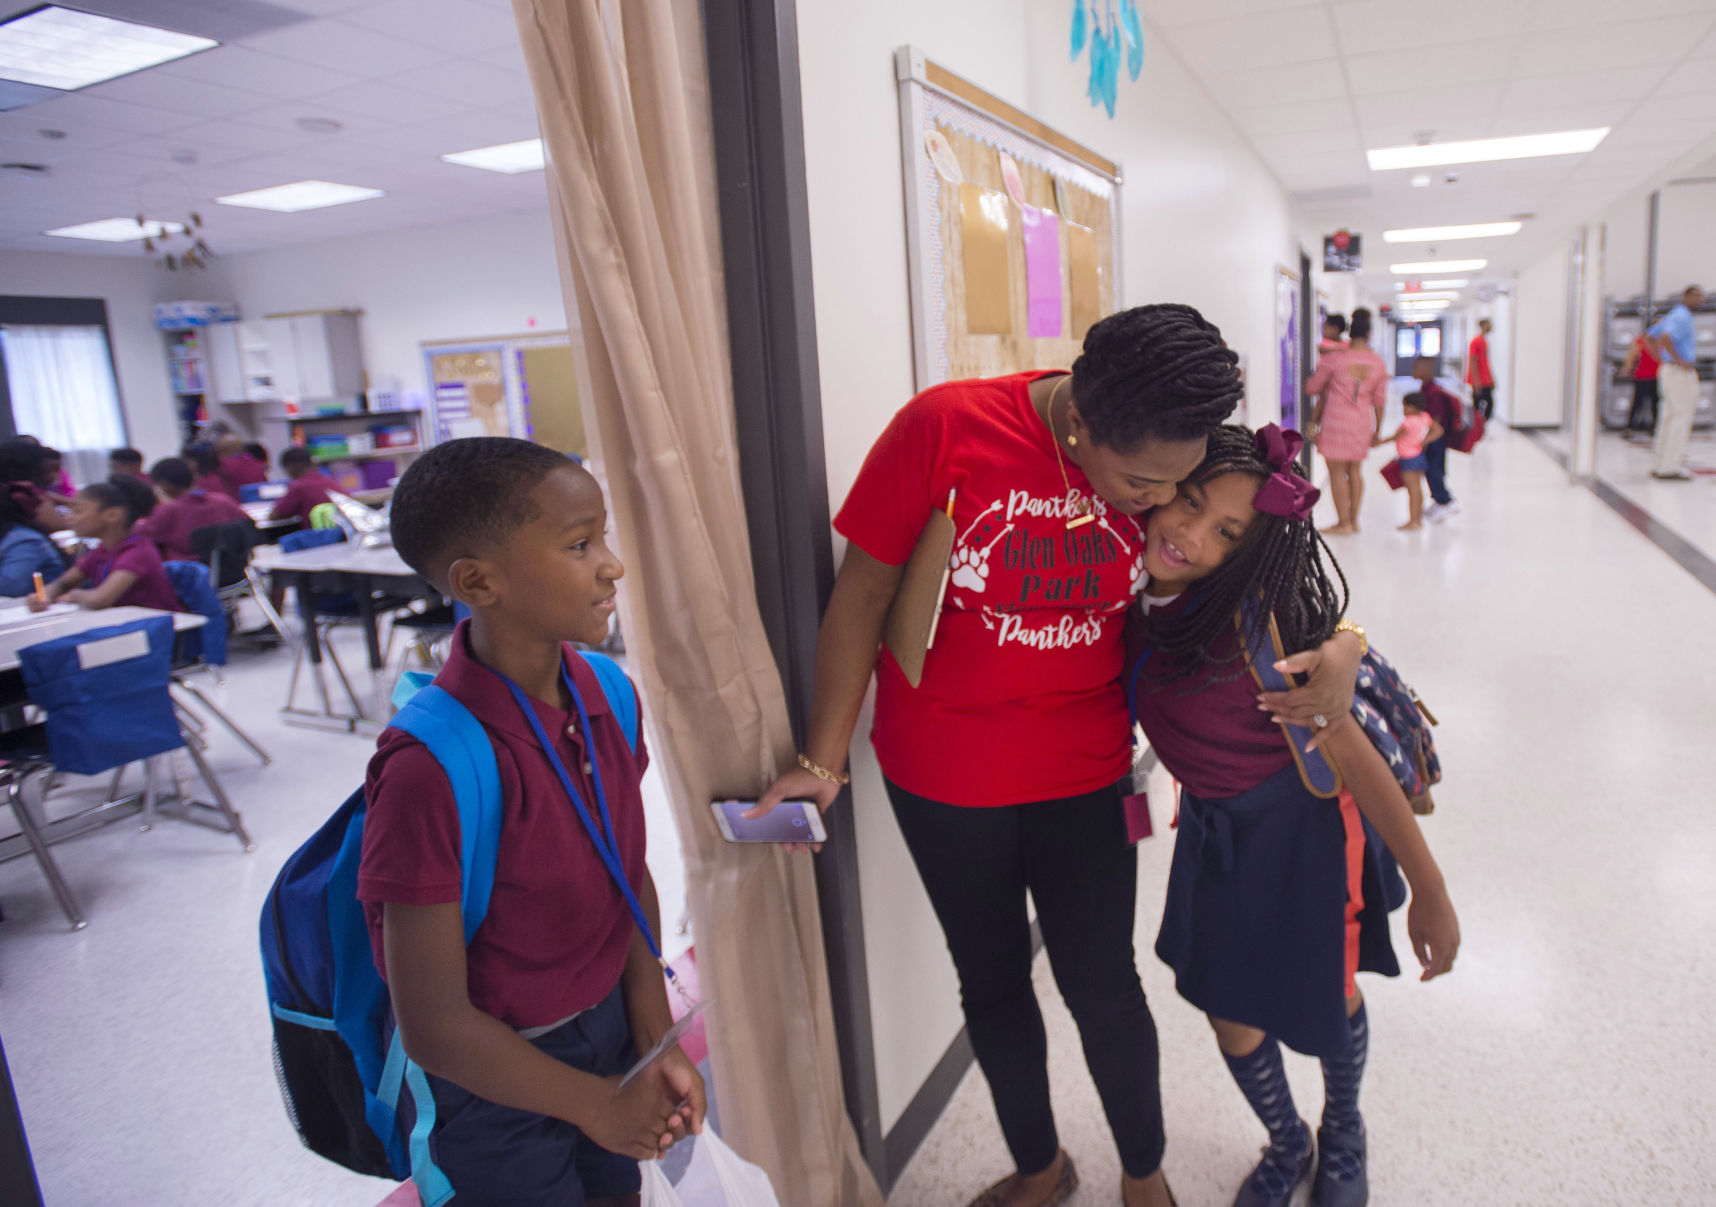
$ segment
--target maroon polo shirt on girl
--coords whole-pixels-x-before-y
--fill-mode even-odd
[[[520,1030],[552,1023],[599,1004],[619,983],[635,932],[634,918],[503,678],[477,661],[469,650],[468,621],[459,626],[448,662],[435,680],[480,720],[495,746],[504,807],[495,881],[487,917],[466,949],[468,992],[473,1006]],[[418,906],[459,902],[462,884],[459,823],[456,802],[440,764],[419,741],[391,727],[381,736],[366,779],[367,812],[357,894],[364,903],[376,966],[386,977],[381,908],[386,903]],[[635,892],[645,881],[646,830],[640,783],[647,761],[641,730],[635,756],[593,670],[568,646],[564,660],[585,705],[625,873]],[[578,729],[577,713],[530,701],[598,825],[593,779],[585,769],[590,750]]]
[[[85,589],[99,588],[114,571],[129,571],[136,576],[135,581],[111,606],[135,606],[171,612],[184,611],[174,590],[157,547],[147,536],[134,531],[111,548],[99,547],[83,555],[76,563],[76,568],[86,576]]]

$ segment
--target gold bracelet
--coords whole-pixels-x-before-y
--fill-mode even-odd
[[[798,765],[818,778],[830,783],[840,786],[848,785],[852,779],[849,774],[832,771],[812,761],[804,753],[798,753],[797,758]]]
[[[1357,636],[1361,644],[1361,658],[1368,654],[1370,648],[1365,628],[1343,618],[1335,627],[1335,632],[1349,632]]]

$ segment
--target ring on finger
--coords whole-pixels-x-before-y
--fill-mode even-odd
[[[1319,730],[1325,729],[1329,726],[1329,721],[1325,715],[1319,713],[1313,715],[1312,721]]]

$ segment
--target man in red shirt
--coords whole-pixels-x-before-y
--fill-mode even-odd
[[[268,480],[267,465],[249,454],[242,436],[229,434],[221,437],[217,443],[216,450],[219,457],[219,474],[234,497],[242,497],[241,488],[246,485],[260,484]]]
[[[308,449],[294,445],[281,454],[280,463],[291,482],[286,492],[275,503],[269,515],[274,519],[296,517],[304,529],[311,528],[311,513],[315,507],[330,501],[330,492],[338,489],[337,484],[315,468],[315,461]]]
[[[133,530],[153,540],[166,560],[197,560],[191,544],[191,533],[202,527],[234,521],[249,522],[249,518],[238,504],[226,495],[194,489],[191,466],[181,458],[168,458],[155,463],[148,477],[164,500],[148,517],[139,521]]]
[[[1494,379],[1490,362],[1487,338],[1492,328],[1491,320],[1483,318],[1478,321],[1479,333],[1470,341],[1465,380],[1471,391],[1474,408],[1482,411],[1487,421],[1493,419],[1494,403]]]

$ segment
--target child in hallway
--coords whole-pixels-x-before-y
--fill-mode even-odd
[[[1416,531],[1422,529],[1427,461],[1425,450],[1430,442],[1441,439],[1445,433],[1442,425],[1427,413],[1424,394],[1414,391],[1403,398],[1404,415],[1400,427],[1389,437],[1378,436],[1374,441],[1375,447],[1391,441],[1395,444],[1400,470],[1409,505],[1409,519],[1398,531]]]
[[[1293,470],[1300,437],[1272,425],[1258,433],[1230,424],[1212,434],[1206,458],[1170,503],[1149,516],[1145,558],[1148,575],[1126,672],[1135,715],[1163,763],[1184,788],[1157,954],[1175,971],[1179,993],[1208,1016],[1224,1060],[1269,1134],[1269,1147],[1234,1199],[1235,1207],[1285,1207],[1308,1178],[1314,1207],[1361,1207],[1368,1199],[1366,1127],[1357,1107],[1368,1047],[1368,1015],[1354,978],[1359,970],[1398,975],[1386,914],[1401,896],[1390,853],[1413,887],[1406,928],[1427,980],[1451,970],[1459,944],[1459,925],[1437,865],[1390,768],[1349,713],[1317,719],[1319,751],[1340,770],[1345,786],[1336,800],[1314,796],[1301,777],[1296,749],[1265,708],[1280,707],[1278,696],[1260,695],[1238,629],[1242,617],[1275,618],[1286,649],[1311,649],[1335,632],[1345,607],[1345,582],[1309,518],[1318,492]],[[1325,1108],[1316,1139],[1292,1102],[1279,1043],[1322,1060]]]
[[[1442,434],[1427,441],[1424,447],[1425,466],[1424,473],[1431,501],[1424,516],[1435,523],[1460,512],[1460,506],[1448,489],[1446,481],[1447,437],[1460,426],[1462,402],[1441,386],[1436,378],[1437,358],[1420,356],[1414,360],[1412,375],[1418,382],[1424,410],[1442,430]]]
[[[77,494],[71,504],[71,528],[84,541],[98,540],[101,546],[85,554],[47,588],[42,596],[28,596],[30,609],[40,612],[62,598],[91,610],[120,606],[134,606],[172,612],[183,610],[169,579],[156,544],[144,534],[132,531],[138,522],[152,512],[157,498],[148,484],[126,475],[92,484]]]
[[[399,729],[385,730],[371,763],[357,896],[364,902],[376,964],[386,979],[405,1052],[427,1071],[438,1111],[428,1142],[461,1207],[637,1203],[639,1166],[702,1125],[705,1104],[703,1081],[683,1051],[673,1047],[622,1090],[619,1078],[666,1034],[672,1023],[663,974],[634,918],[621,875],[654,933],[660,935],[659,901],[647,865],[641,778],[648,761],[640,735],[635,753],[594,669],[567,643],[604,640],[623,567],[605,543],[606,510],[601,490],[591,474],[554,451],[516,438],[457,439],[431,448],[402,475],[390,510],[395,550],[426,581],[471,608],[435,681],[481,721],[495,748],[502,788],[500,835],[489,914],[468,945],[462,932],[460,814],[445,771],[424,745]]]

